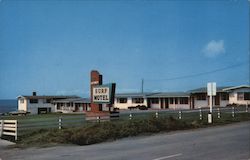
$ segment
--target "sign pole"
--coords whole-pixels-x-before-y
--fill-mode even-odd
[[[216,96],[216,84],[215,82],[211,82],[207,84],[207,93],[210,99],[209,100],[210,112],[209,110],[208,117],[208,123],[212,123],[212,110],[213,100],[213,96]]]
[[[213,97],[213,84],[212,82],[210,86],[211,88],[210,101],[210,112],[212,115],[212,105],[213,101],[212,103],[213,99],[212,101]]]

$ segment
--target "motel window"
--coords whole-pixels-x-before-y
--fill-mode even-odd
[[[178,98],[175,98],[175,104],[178,104]]]
[[[173,104],[178,104],[178,98],[170,98],[170,102],[168,103]]]
[[[152,104],[159,104],[159,99],[157,98],[152,98],[151,101]]]
[[[170,102],[168,103],[173,104],[174,104],[174,99],[172,98],[170,98]]]
[[[234,98],[234,94],[232,93],[230,94],[229,95],[230,98]]]
[[[221,93],[221,100],[229,100],[229,94],[227,93]]]
[[[38,103],[38,99],[30,99],[30,103]]]
[[[144,98],[132,98],[132,103],[136,103],[136,104],[140,103],[144,103]]]
[[[237,95],[237,100],[244,100],[244,93],[242,92],[238,92]]]
[[[197,100],[206,100],[206,94],[205,93],[203,94],[197,94]]]
[[[67,103],[67,107],[73,107],[73,102],[69,102],[71,103]]]
[[[24,103],[24,99],[20,99],[20,103]]]
[[[118,103],[127,103],[127,98],[118,98]]]
[[[51,99],[43,99],[43,103],[51,103]]]
[[[250,100],[250,92],[245,92],[244,95],[244,100]]]
[[[46,99],[46,103],[51,103],[51,99]]]
[[[188,98],[186,97],[182,97],[184,98],[180,98],[180,104],[188,104]]]

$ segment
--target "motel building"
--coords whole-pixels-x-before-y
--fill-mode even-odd
[[[246,85],[240,85],[242,86],[231,87],[223,89],[223,91],[227,92],[228,94],[229,92],[229,104],[236,104],[243,105],[250,104],[250,86]]]
[[[90,111],[90,99],[86,98],[69,98],[65,99],[61,99],[55,100],[53,102],[55,108],[55,112],[68,113],[72,113],[77,112],[75,113],[79,112]]]
[[[190,104],[189,99],[189,94],[184,92],[165,92],[161,93],[158,93],[152,94],[147,97],[148,105],[149,108],[156,109],[188,109],[190,108],[189,105]]]
[[[150,109],[168,109],[172,110],[179,109],[192,109],[205,108],[209,107],[209,98],[207,95],[207,88],[205,87],[203,88],[199,88],[185,92],[162,92],[154,93],[150,92],[146,93],[120,93],[115,95],[114,104],[114,108],[125,109],[129,109],[130,107],[145,106]],[[90,98],[81,98],[77,96],[37,96],[35,91],[32,96],[18,96],[18,111],[28,112],[32,114],[38,114],[54,112],[69,113],[79,112],[77,113],[83,112],[90,111]],[[213,96],[213,106],[220,107],[224,107],[230,104],[243,105],[250,104],[250,85],[240,85],[242,86],[226,87],[217,87],[217,91],[216,96]],[[102,106],[102,110],[107,110],[108,112],[108,107],[104,104]]]
[[[190,94],[190,109],[194,109],[208,107],[209,105],[209,96],[207,94],[207,88],[205,87],[201,88],[200,88],[188,91]],[[213,106],[218,107],[224,107],[228,105],[229,103],[229,93],[226,91],[223,90],[229,87],[218,87],[217,86],[216,91],[217,89],[216,96],[213,96],[212,103]]]
[[[184,92],[163,92],[159,93],[130,93],[120,94],[116,94],[114,106],[117,108],[122,109],[128,109],[128,107],[145,106],[152,109],[189,109],[189,94]]]
[[[53,105],[53,101],[58,100],[66,99],[71,98],[80,98],[76,96],[38,96],[37,97],[36,92],[32,92],[34,93],[30,96],[22,95],[17,97],[18,101],[18,111],[21,111],[28,112],[31,114],[40,114],[45,113],[56,112],[56,109],[54,103]]]
[[[147,96],[151,93],[119,93],[121,94],[117,94],[115,95],[114,106],[115,108],[124,109],[128,109],[128,107],[135,107],[139,105],[142,106],[147,106]]]
[[[143,106],[147,106],[148,108],[155,109],[192,109],[205,108],[209,107],[209,97],[207,94],[207,87],[202,87],[204,88],[199,88],[185,92],[171,92],[149,93],[124,93],[116,94],[115,99],[114,107],[121,109],[127,109],[130,107]],[[230,104],[234,104],[243,105],[250,104],[250,87],[247,85],[240,85],[242,86],[228,87],[217,87],[217,91],[216,96],[213,96],[212,105],[216,107],[224,107]]]

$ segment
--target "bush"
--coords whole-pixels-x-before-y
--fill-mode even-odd
[[[179,129],[184,129],[190,127],[185,122],[179,121],[173,118],[174,117],[166,118],[158,118],[152,117],[148,119],[139,120],[135,120],[125,121],[121,123],[108,122],[104,122],[99,124],[94,124],[87,127],[81,128],[79,128],[73,131],[65,131],[65,138],[69,141],[74,144],[83,145],[87,145],[111,140],[115,140],[119,138],[129,137],[147,133],[154,133],[162,131],[167,131]],[[66,138],[69,136],[70,134],[70,138]]]
[[[153,116],[147,119],[135,119],[118,123],[114,122],[107,122],[90,124],[80,128],[74,128],[58,130],[59,129],[45,130],[38,130],[27,135],[22,138],[24,143],[29,144],[39,144],[62,143],[71,143],[81,145],[86,145],[98,143],[113,140],[120,138],[135,136],[142,134],[149,133],[154,133],[162,131],[167,131],[179,129],[185,129],[189,127],[185,122],[177,120],[172,117],[165,118],[167,117],[155,118]]]
[[[146,119],[134,119],[125,121],[113,122],[107,122],[87,124],[83,127],[63,129],[62,130],[54,129],[42,129],[22,136],[18,142],[20,144],[33,145],[37,145],[41,146],[41,144],[45,145],[59,143],[69,143],[81,145],[86,145],[108,141],[113,140],[120,138],[135,136],[143,134],[154,133],[161,132],[162,131],[166,132],[176,130],[181,130],[186,129],[203,127],[208,125],[206,119],[200,120],[195,120],[189,121],[179,120],[172,117],[161,117],[157,118],[154,116]],[[231,123],[232,122],[247,120],[250,120],[249,113],[243,113],[233,119],[231,118],[231,114],[224,115],[220,120],[215,120],[214,125]]]

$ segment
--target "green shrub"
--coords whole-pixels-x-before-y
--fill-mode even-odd
[[[69,143],[81,145],[86,145],[108,141],[126,137],[136,136],[142,134],[151,133],[155,133],[163,131],[167,131],[180,130],[208,126],[207,119],[205,118],[202,120],[179,120],[172,117],[161,117],[157,118],[153,116],[146,119],[135,119],[124,121],[107,122],[86,124],[84,127],[71,128],[59,130],[57,129],[41,129],[24,135],[20,137],[19,144],[35,145],[61,143]],[[213,125],[224,124],[244,120],[250,120],[249,113],[243,113],[233,119],[230,114],[223,115],[224,118],[219,119],[215,119]]]

